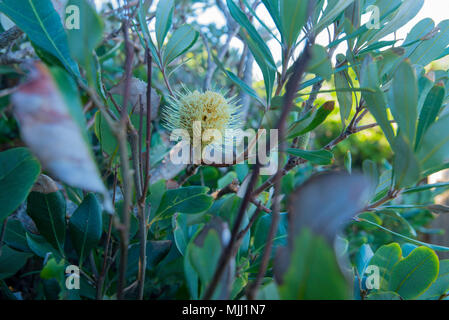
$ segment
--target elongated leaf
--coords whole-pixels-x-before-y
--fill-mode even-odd
[[[417,133],[416,141],[416,145],[415,149],[418,149],[422,138],[431,124],[435,121],[441,109],[443,101],[445,94],[445,90],[443,84],[438,84],[433,87],[427,95],[420,114],[419,119]]]
[[[405,299],[413,299],[417,297],[430,287],[430,286],[436,279],[438,275],[439,265],[439,261],[437,256],[434,251],[427,247],[422,246],[415,249],[404,259],[398,262],[394,267],[391,274],[389,285],[390,290],[396,292]]]
[[[241,32],[242,37],[245,39],[254,57],[262,72],[264,79],[268,105],[270,105],[272,92],[274,84],[276,67],[273,57],[268,47],[262,38],[246,16],[234,2],[233,0],[227,0],[227,5],[232,16],[244,29],[248,34]]]
[[[166,65],[170,64],[172,61],[184,53],[193,46],[196,41],[198,37],[198,32],[194,30],[192,26],[188,25],[183,25],[174,32],[168,42],[163,52],[163,63]]]
[[[391,20],[387,23],[376,33],[374,37],[370,39],[369,44],[373,43],[394,32],[403,26],[411,20],[420,10],[424,4],[424,0],[404,0],[399,8],[397,12]]]
[[[320,21],[318,22],[314,28],[314,29],[316,33],[317,34],[327,26],[334,21],[335,18],[340,14],[350,5],[355,1],[353,0],[340,0],[336,1],[328,2],[327,6]]]
[[[345,122],[349,117],[351,110],[353,102],[352,96],[352,92],[348,91],[342,91],[351,88],[350,83],[349,73],[345,69],[345,71],[338,72],[334,74],[334,83],[336,91],[340,112],[341,122],[342,120],[342,126],[345,127]]]
[[[156,38],[159,49],[163,46],[165,38],[168,32],[171,27],[173,15],[174,7],[174,0],[166,0],[162,1],[159,1],[156,11],[156,22],[155,26],[156,30]]]
[[[284,38],[282,25],[280,13],[280,0],[262,0],[262,2],[266,8],[273,20],[278,30],[283,38]]]
[[[416,123],[417,119],[418,89],[416,77],[411,65],[407,61],[403,61],[399,65],[395,73],[389,96],[389,102],[391,111],[398,124],[401,133],[413,147],[415,141]]]
[[[89,84],[93,86],[95,84],[96,74],[93,52],[94,50],[103,39],[103,24],[101,19],[96,12],[95,8],[86,0],[70,0],[67,5],[70,6],[76,6],[79,10],[79,28],[72,28],[68,30],[68,41],[71,54],[73,58],[77,60],[86,71],[86,74]]]
[[[0,1],[0,10],[8,16],[20,29],[24,31],[33,43],[58,59],[66,69],[76,76],[80,76],[78,67],[71,57],[66,34],[62,24],[60,17],[53,7],[51,1],[25,0],[27,1],[6,0]]]
[[[378,70],[376,62],[373,61],[372,57],[368,55],[363,62],[361,72],[361,78],[360,83],[362,87],[374,89],[376,92],[362,92],[362,96],[366,101],[368,109],[373,115],[380,126],[391,146],[394,144],[394,131],[389,121],[386,109],[386,102],[384,94],[380,89],[380,84]]]
[[[90,252],[97,244],[101,237],[102,231],[102,218],[100,205],[94,194],[88,194],[84,199],[80,206],[78,207],[72,215],[69,221],[69,226],[72,243],[78,253],[80,264],[83,262]]]
[[[412,145],[407,141],[405,141],[401,134],[395,138],[394,144],[392,147],[395,153],[393,165],[395,182],[395,186],[399,188],[404,187],[408,187],[414,184],[419,181],[420,175],[420,167],[417,159],[413,151]]]
[[[213,57],[214,61],[220,70],[221,70],[227,75],[229,79],[237,85],[248,94],[252,97],[254,98],[264,106],[266,106],[266,103],[261,99],[253,88],[252,88],[231,71],[226,69],[219,59],[214,54]]]
[[[15,148],[0,153],[0,222],[16,209],[25,200],[40,172],[40,165],[39,163],[26,148]]]
[[[410,59],[411,63],[420,65],[425,66],[440,56],[442,51],[448,46],[449,42],[449,20],[444,20],[438,24],[438,33],[428,39],[424,38],[423,40],[419,42],[417,46],[412,46],[407,50],[406,55]],[[430,21],[426,21],[427,25],[429,25]],[[421,36],[425,37],[425,34]]]
[[[146,4],[146,1],[142,0],[139,0],[139,11],[138,9],[137,15],[140,25],[141,26],[144,38],[146,40],[146,44],[149,48],[152,54],[152,57],[160,69],[162,68],[162,65],[160,60],[159,59],[156,47],[153,42],[150,35],[146,18],[149,9]]]
[[[192,186],[182,188],[169,190],[165,192],[158,209],[156,216],[160,216],[161,218],[165,218],[174,213],[177,212],[189,214],[198,213],[205,211],[212,205],[213,199],[211,196],[207,195],[209,189],[206,187]]]
[[[324,122],[329,115],[331,114],[334,109],[335,101],[327,101],[310,117],[310,121],[298,123],[298,126],[293,125],[289,130],[287,137],[289,139],[302,135],[309,132],[313,130]]]
[[[65,219],[66,211],[66,202],[61,192],[58,191],[49,193],[31,192],[27,201],[27,213],[34,221],[41,235],[52,245],[61,252],[64,245],[66,229],[66,223]]]
[[[308,151],[299,149],[289,148],[285,151],[288,153],[298,157],[300,157],[313,163],[319,164],[322,165],[326,165],[331,164],[333,159],[333,155],[332,152],[326,150]]]
[[[307,13],[308,9],[309,1],[295,0],[280,0],[280,16],[283,29],[282,33],[284,37],[283,39],[289,48],[295,44],[301,30],[304,25],[307,18]]]
[[[424,136],[422,140],[421,146],[418,152],[418,158],[421,164],[421,168],[423,171],[437,167],[443,163],[446,163],[449,158],[449,115],[446,115],[431,125]]]

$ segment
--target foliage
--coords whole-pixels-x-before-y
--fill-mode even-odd
[[[429,17],[417,23],[403,41],[390,37],[421,9],[423,0],[288,0],[236,1],[138,0],[138,6],[119,8],[106,1],[101,8],[94,8],[89,0],[70,0],[66,5],[80,9],[80,28],[69,27],[78,11],[65,10],[60,1],[26,1],[0,0],[0,9],[23,33],[1,50],[0,167],[0,297],[19,299],[284,299],[364,299],[369,300],[446,299],[449,294],[448,260],[440,259],[436,253],[449,251],[449,245],[428,243],[424,239],[435,216],[449,213],[449,207],[434,204],[434,198],[449,188],[449,183],[428,184],[428,176],[449,167],[449,71],[436,67],[435,62],[449,54],[449,19],[436,26]],[[283,175],[259,175],[260,166],[246,159],[222,166],[215,163],[175,164],[169,158],[176,149],[162,116],[175,97],[186,88],[189,92],[215,90],[242,105],[231,116],[241,118],[243,128],[279,129],[279,150],[271,150],[271,160],[277,156]],[[379,29],[360,24],[361,18],[371,4],[380,8]],[[227,23],[200,24],[196,15],[218,9]],[[70,289],[67,280],[75,281],[68,270],[74,266],[79,269],[79,289]],[[326,43],[316,41],[321,33],[330,36]],[[261,73],[260,81],[253,81],[255,72]],[[236,40],[242,48],[229,45]]]

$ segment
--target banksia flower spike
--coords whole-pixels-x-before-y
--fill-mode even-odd
[[[177,129],[182,129],[188,132],[191,143],[194,136],[201,137],[206,130],[217,130],[221,135],[223,139],[218,139],[215,135],[207,138],[203,137],[201,145],[202,149],[208,146],[219,148],[233,141],[226,138],[226,131],[238,129],[241,126],[240,107],[236,104],[235,97],[227,98],[222,93],[208,90],[204,92],[200,92],[196,90],[192,92],[184,88],[182,92],[177,92],[174,97],[170,97],[168,106],[162,112],[162,117],[164,125],[168,130],[173,131]],[[197,126],[201,123],[201,127]]]

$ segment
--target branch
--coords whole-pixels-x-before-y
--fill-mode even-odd
[[[299,59],[294,63],[292,75],[286,85],[286,91],[284,99],[282,112],[277,125],[279,132],[279,140],[281,143],[278,157],[278,170],[274,177],[273,183],[275,188],[275,192],[273,200],[273,205],[272,222],[270,226],[264,253],[262,257],[261,265],[255,280],[248,288],[247,295],[249,299],[254,299],[257,293],[259,287],[267,269],[275,236],[277,232],[280,218],[280,203],[281,187],[280,183],[283,175],[281,156],[284,151],[285,145],[284,141],[286,120],[289,114],[301,80],[306,70],[306,67],[311,57],[310,47],[314,40],[312,37],[311,42],[306,43],[305,49]]]
[[[19,38],[23,33],[17,26],[15,26],[0,34],[0,49],[2,49],[6,47],[13,41]]]
[[[122,30],[124,35],[126,56],[125,67],[125,81],[123,97],[123,103],[121,113],[120,126],[117,134],[120,154],[120,161],[123,179],[124,201],[121,226],[119,227],[120,237],[120,254],[119,277],[117,289],[117,299],[123,299],[124,288],[126,284],[126,271],[127,267],[129,235],[130,217],[130,213],[132,198],[132,184],[131,173],[128,158],[128,153],[126,135],[128,120],[127,108],[130,95],[130,82],[132,74],[132,63],[134,55],[133,54],[128,36],[128,22],[124,21]]]

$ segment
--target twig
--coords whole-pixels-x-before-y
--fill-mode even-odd
[[[124,195],[124,200],[122,217],[122,221],[119,228],[120,238],[120,255],[119,276],[117,290],[117,299],[123,299],[123,292],[126,282],[126,275],[128,252],[129,235],[130,215],[132,192],[132,186],[130,168],[128,160],[128,152],[127,147],[126,134],[128,119],[127,109],[130,93],[130,84],[132,69],[133,54],[128,37],[128,22],[123,22],[123,31],[126,51],[125,72],[125,81],[123,99],[122,114],[121,112],[120,127],[117,136],[120,154],[120,161],[122,172]]]
[[[109,221],[107,234],[105,247],[104,251],[103,266],[97,281],[97,288],[96,299],[98,300],[102,299],[103,292],[102,294],[102,292],[107,268],[108,270],[107,264],[108,266],[108,258],[110,258],[109,253],[110,241],[111,243],[112,227],[113,221],[112,216],[109,216]],[[117,173],[117,169],[115,168],[114,176],[113,189],[113,195],[112,200],[113,206],[115,206],[116,192],[117,182],[118,178]]]
[[[138,299],[143,300],[146,271],[147,257],[146,249],[147,235],[147,217],[150,215],[151,205],[146,206],[145,201],[147,192],[149,185],[150,176],[149,172],[150,168],[150,158],[151,136],[151,91],[152,57],[148,48],[146,48],[147,72],[147,88],[146,93],[147,97],[146,128],[146,159],[144,179],[145,179],[143,188],[138,196],[139,227],[140,247],[140,254],[138,278]]]
[[[227,194],[234,193],[238,193],[240,187],[239,184],[238,179],[234,179],[232,182],[214,194],[212,195],[215,199],[215,200],[219,199],[225,195]],[[256,206],[259,211],[263,211],[267,213],[271,213],[270,209],[263,205],[262,201],[261,201],[256,198],[253,198],[249,201],[252,203]]]
[[[2,49],[6,47],[13,41],[19,38],[23,33],[17,26],[15,26],[7,30],[0,34],[0,49]]]
[[[188,179],[197,173],[199,166],[200,165],[195,164],[191,164],[186,167],[185,174],[179,178],[179,183],[178,181],[179,186],[181,186],[186,183]]]
[[[146,126],[146,146],[145,169],[145,173],[143,193],[143,197],[145,197],[149,186],[150,176],[150,158],[151,136],[151,113],[152,109],[151,102],[151,95],[152,73],[152,56],[150,52],[148,47],[146,48],[147,66],[147,85],[146,98],[147,106],[146,121],[147,119]]]

